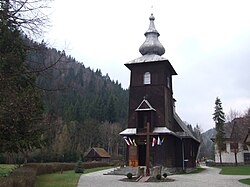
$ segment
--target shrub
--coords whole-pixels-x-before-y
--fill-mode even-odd
[[[132,179],[132,173],[127,173],[127,177],[128,179]]]
[[[30,164],[26,164],[25,166],[29,166],[35,169],[36,169],[37,173],[37,175],[47,174],[51,173],[64,171],[69,170],[74,170],[74,169],[76,165],[75,163],[28,163]]]
[[[84,162],[82,163],[84,168],[87,169],[95,168],[98,167],[102,167],[109,166],[112,164],[105,162]]]
[[[6,177],[0,177],[0,187],[17,187],[15,186],[21,187],[34,186],[35,184],[35,179],[37,175],[47,174],[56,172],[60,172],[68,170],[73,170],[77,167],[75,163],[28,163],[30,164],[25,164],[25,165],[16,169],[10,176]],[[84,162],[81,164],[82,168],[86,168],[87,169],[106,166],[110,166],[110,164],[109,163],[99,162]]]
[[[6,177],[1,177],[0,180],[0,187],[13,187],[17,186],[20,187],[33,186],[35,185],[36,169],[33,168],[28,166],[24,166],[16,169],[10,176]]]
[[[159,174],[157,174],[156,177],[157,180],[161,180],[161,175]]]
[[[164,173],[163,176],[165,179],[167,177],[167,173]]]
[[[78,161],[78,162],[75,168],[75,173],[84,173],[84,168],[82,162],[83,161]]]
[[[75,168],[75,173],[84,173],[84,168],[80,168],[79,167]]]

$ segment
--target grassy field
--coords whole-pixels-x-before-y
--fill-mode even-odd
[[[236,166],[238,167],[234,166],[215,166],[222,169],[220,173],[220,174],[229,175],[250,175],[250,166]]]
[[[177,173],[175,173],[179,175],[180,173],[180,175],[185,174],[194,174],[199,173],[207,169],[199,167],[198,167],[197,166],[196,170],[186,173],[187,172],[182,172],[182,171]]]
[[[203,168],[197,167],[198,168],[194,171],[190,173],[192,174],[199,173],[207,169]]]
[[[62,173],[57,173],[42,175],[36,177],[36,187],[76,187],[81,174],[76,173],[72,170],[70,171],[66,171],[61,174]],[[103,170],[111,168],[112,167],[97,167],[99,168],[85,169],[84,174],[86,174],[92,172]]]
[[[249,177],[250,173],[250,166],[236,166],[238,167],[234,166],[219,166],[217,167],[222,169],[220,173],[220,174],[229,175],[248,175]],[[243,179],[239,180],[239,182],[250,185],[250,178],[245,178],[247,179]]]
[[[15,165],[11,164],[0,164],[0,177],[4,176],[8,176],[12,170],[13,171],[15,169]]]
[[[238,180],[242,183],[245,184],[250,185],[250,178],[246,179],[244,179]]]

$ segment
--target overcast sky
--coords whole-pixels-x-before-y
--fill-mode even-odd
[[[149,17],[152,12],[155,17],[155,25],[160,35],[159,39],[166,51],[163,56],[169,60],[176,71],[178,75],[173,77],[173,87],[174,97],[177,101],[176,105],[178,113],[182,119],[194,125],[199,124],[204,131],[214,127],[214,123],[212,119],[216,97],[221,98],[223,108],[226,115],[231,109],[244,113],[250,106],[250,20],[250,0],[146,0],[70,0],[53,0],[51,12],[51,26],[45,36],[50,45],[60,50],[65,49],[67,54],[73,56],[76,60],[93,69],[101,69],[103,74],[108,73],[111,79],[120,81],[124,89],[129,87],[130,71],[123,65],[136,58],[140,57],[139,48],[145,39],[144,34],[149,25]]]

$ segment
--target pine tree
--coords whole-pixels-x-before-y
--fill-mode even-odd
[[[221,152],[225,150],[224,137],[224,131],[225,115],[223,111],[222,104],[221,100],[217,97],[215,103],[215,111],[213,115],[213,120],[215,121],[215,125],[216,133],[215,142],[217,146],[217,149],[219,153],[220,160],[220,164],[222,164],[222,161]]]
[[[36,78],[29,66],[26,62],[27,52],[30,49],[26,39],[21,31],[19,27],[17,18],[13,14],[13,5],[7,0],[5,1],[1,1],[0,8],[0,32],[1,30],[0,39],[0,152],[18,153],[22,153],[25,155],[27,151],[31,150],[33,148],[40,148],[43,143],[42,136],[43,131],[40,123],[42,118],[42,113],[43,109],[40,91],[36,89]]]

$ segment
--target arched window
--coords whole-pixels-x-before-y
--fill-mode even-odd
[[[144,75],[144,84],[151,84],[151,76],[149,72],[146,72]]]

